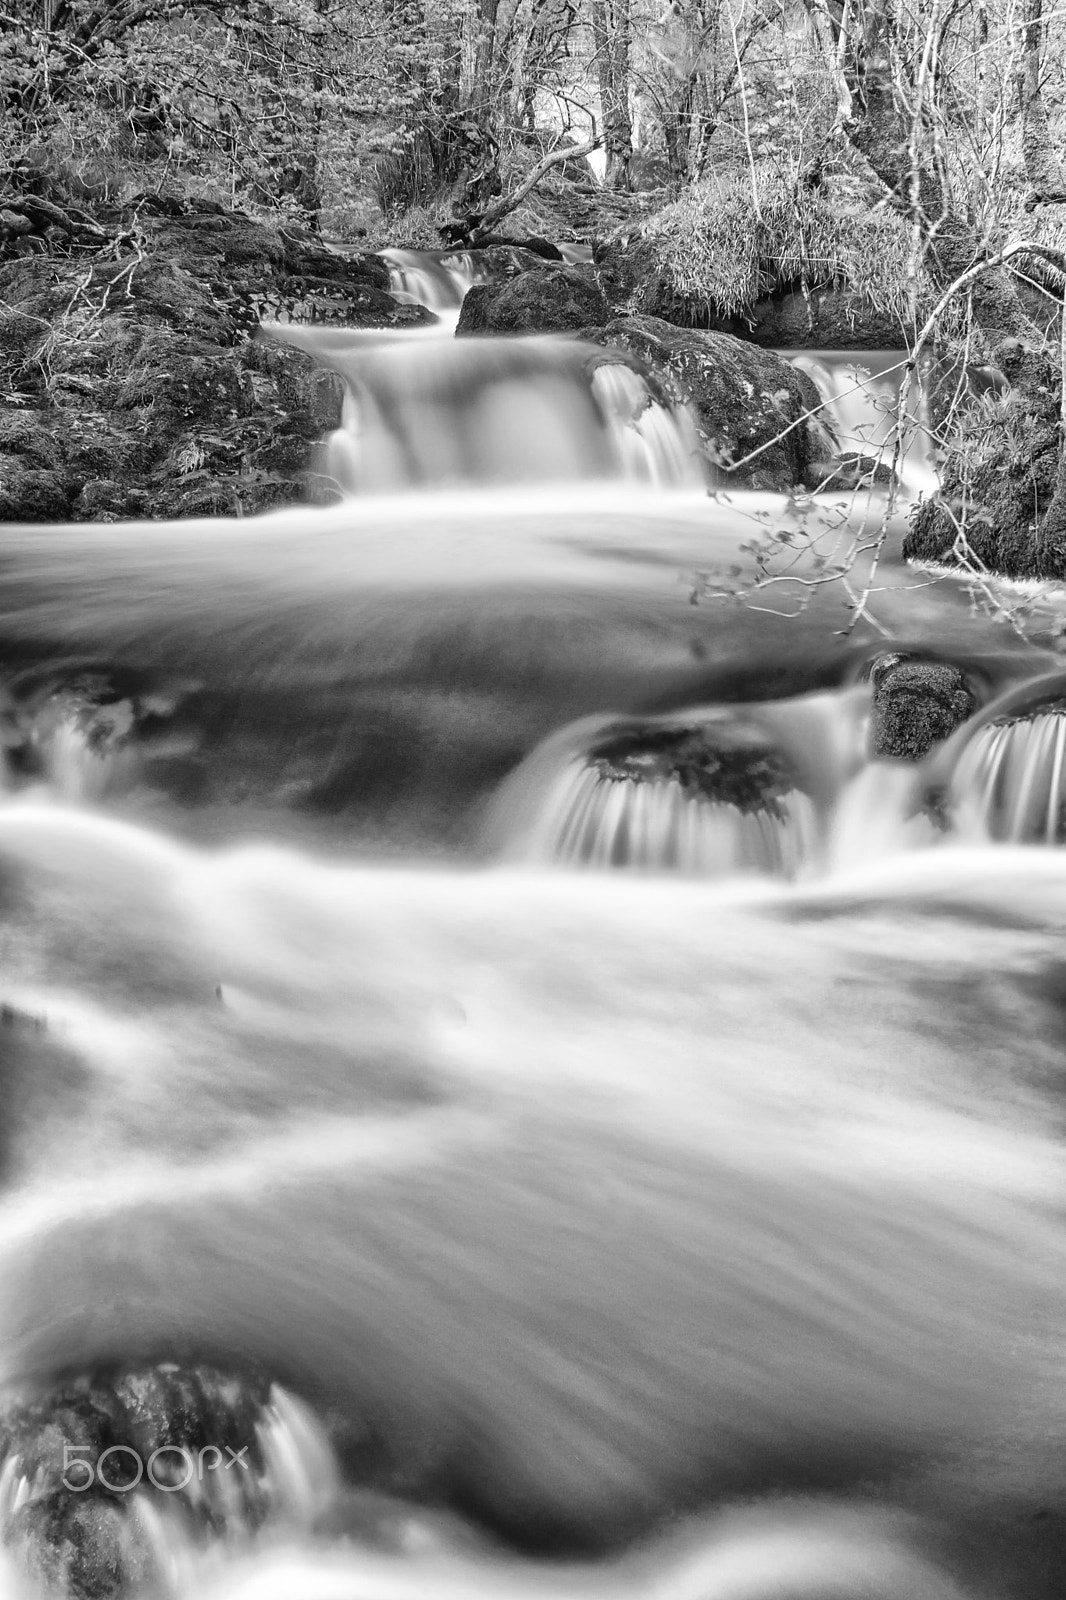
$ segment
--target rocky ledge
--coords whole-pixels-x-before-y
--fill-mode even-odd
[[[421,307],[402,306],[390,295],[388,269],[375,254],[333,250],[308,234],[216,208],[149,214],[142,209],[117,218],[108,241],[79,248],[63,240],[14,238],[0,252],[0,521],[105,520],[256,513],[306,496],[317,441],[340,421],[341,385],[299,351],[253,340],[260,320],[298,320],[358,327],[400,327],[433,320]]]

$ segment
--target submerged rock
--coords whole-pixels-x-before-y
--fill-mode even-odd
[[[616,318],[601,329],[585,329],[584,338],[628,351],[650,367],[674,402],[692,406],[704,454],[724,485],[770,490],[815,486],[827,461],[836,457],[836,441],[820,418],[824,407],[813,380],[777,355],[727,335],[682,329],[652,316]]]
[[[376,255],[331,251],[310,235],[260,224],[233,212],[178,213],[116,220],[115,242],[89,256],[34,254],[0,260],[0,399],[0,520],[28,522],[253,513],[303,498],[317,440],[340,420],[341,386],[300,351],[262,346],[251,339],[262,318],[378,328],[430,321],[422,307],[400,306],[388,291],[388,268]]]
[[[913,761],[922,760],[934,746],[946,739],[976,711],[977,702],[962,672],[952,665],[911,660],[891,653],[878,659],[871,668],[874,697],[870,737],[871,755]]]
[[[610,307],[592,270],[576,267],[540,265],[502,284],[494,283],[478,285],[470,290],[463,302],[456,334],[547,333],[579,330],[592,326],[602,327],[610,317]]]

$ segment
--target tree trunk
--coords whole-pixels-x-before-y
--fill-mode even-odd
[[[468,113],[471,120],[480,126],[487,128],[491,120],[494,98],[494,68],[496,48],[496,29],[499,0],[479,0],[479,27]]]
[[[613,190],[627,190],[630,185],[630,167],[633,151],[632,126],[629,105],[630,70],[630,0],[592,0],[592,23],[598,80],[604,145],[606,153],[605,186]]]
[[[1042,204],[1066,202],[1066,171],[1053,146],[1041,85],[1041,61],[1043,37],[1042,0],[1025,0],[1025,22],[1022,58],[1018,74],[1022,111],[1022,151],[1030,192],[1027,198],[1027,210]]]

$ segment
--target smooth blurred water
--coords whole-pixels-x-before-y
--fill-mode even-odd
[[[812,378],[825,403],[826,419],[835,434],[841,452],[868,457],[894,472],[910,496],[935,494],[938,483],[933,447],[928,430],[928,408],[921,372],[908,372],[908,352],[784,351],[791,363]]]
[[[904,567],[880,497],[708,495],[674,472],[678,437],[653,417],[629,368],[586,370],[580,346],[485,342],[455,364],[436,335],[398,343],[305,330],[294,337],[361,383],[384,421],[341,506],[245,520],[7,529],[0,543],[0,1494],[7,1600],[428,1599],[509,1595],[530,1600],[1060,1600],[1066,1547],[1063,1470],[1066,1243],[1062,1101],[1064,858],[1052,825],[1063,769],[1055,603],[1033,605],[1029,639],[999,625],[952,582]],[[925,762],[889,759],[870,742],[882,662],[953,662],[978,710]],[[214,1440],[247,1438],[255,1470],[170,1491],[150,1482],[82,1498],[61,1481],[65,1450]],[[615,424],[640,436],[645,472],[611,445]],[[465,487],[446,487],[462,440],[478,456]]]

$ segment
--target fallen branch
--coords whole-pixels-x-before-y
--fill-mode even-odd
[[[100,244],[109,242],[112,235],[81,213],[74,215],[52,202],[40,196],[9,196],[0,196],[0,209],[24,217],[36,231],[42,231],[49,226],[57,227],[71,238],[84,239]]]
[[[569,159],[584,158],[602,145],[601,137],[594,137],[580,144],[558,148],[541,159],[513,192],[492,203],[480,214],[472,214],[445,225],[439,231],[452,243],[464,243],[472,245],[506,215],[515,210],[551,169]]]

